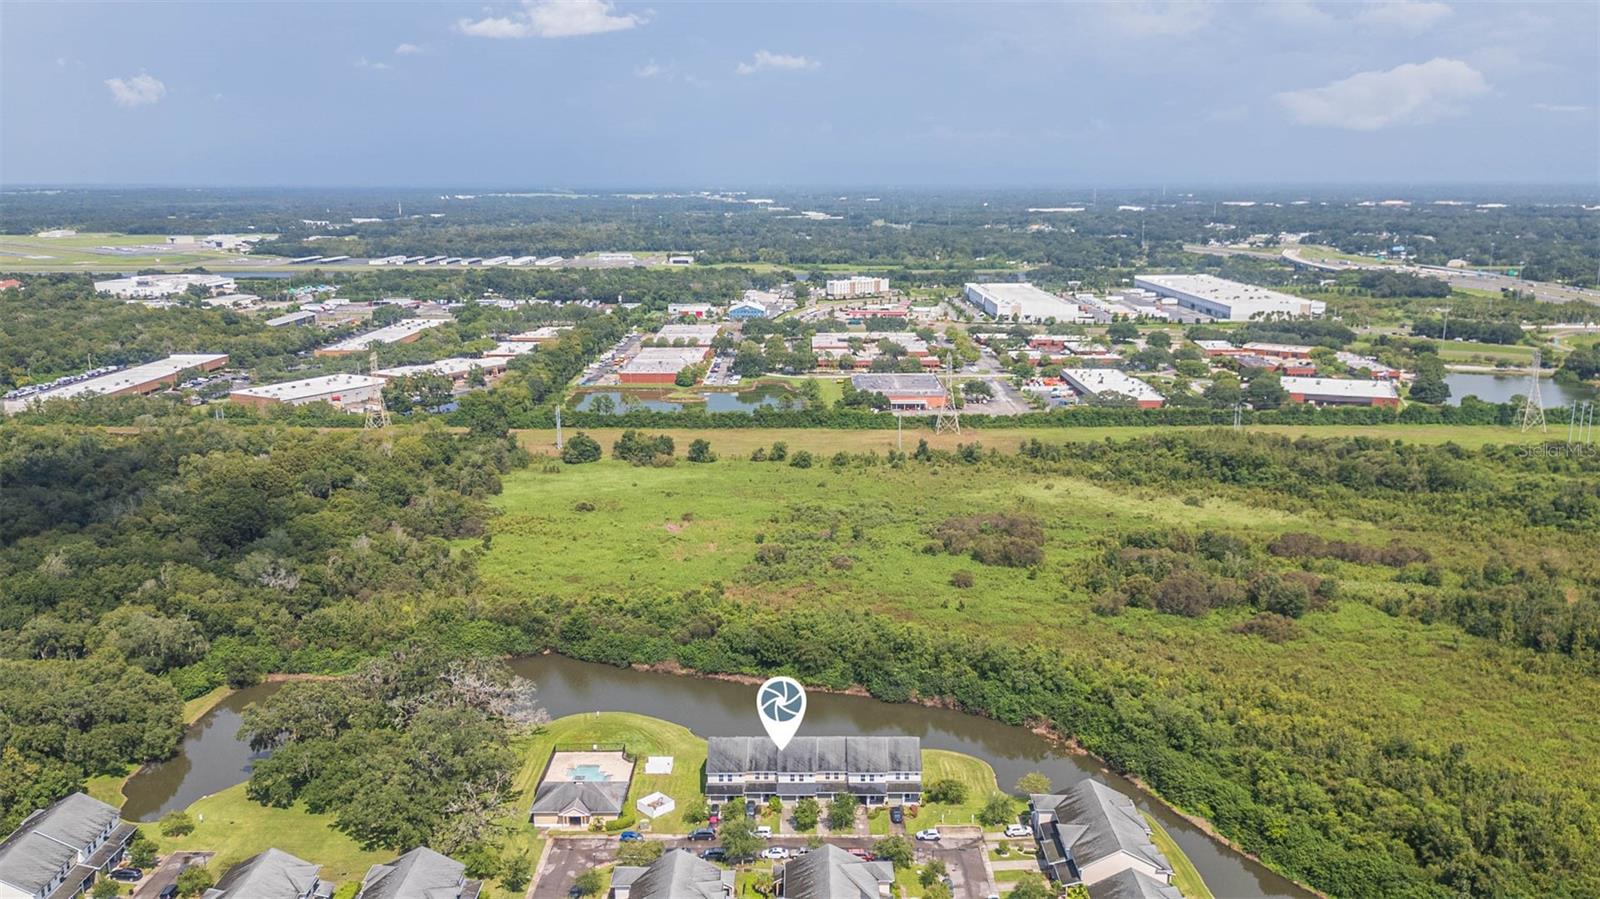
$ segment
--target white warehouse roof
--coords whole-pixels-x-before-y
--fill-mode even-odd
[[[1282,387],[1289,393],[1310,398],[1327,397],[1350,399],[1398,399],[1398,390],[1392,381],[1285,376],[1281,378]]]
[[[1062,376],[1075,390],[1089,394],[1114,393],[1130,397],[1137,401],[1164,401],[1164,396],[1147,383],[1118,370],[1110,369],[1062,369]]]
[[[350,374],[334,374],[236,390],[231,395],[270,400],[292,404],[345,391],[367,388],[381,388],[384,383],[383,379],[366,375]]]
[[[356,335],[323,348],[325,352],[344,352],[364,350],[376,345],[395,342],[424,330],[448,323],[448,319],[430,318],[414,318],[404,320],[360,335]]]
[[[965,286],[968,298],[993,317],[1016,316],[1023,321],[1041,321],[1052,319],[1062,322],[1079,321],[1084,317],[1079,305],[1027,283],[1000,282],[996,283],[970,283]]]
[[[1280,315],[1294,317],[1321,316],[1327,307],[1322,301],[1306,299],[1266,288],[1233,281],[1206,274],[1136,275],[1135,285],[1164,295],[1176,297],[1181,305],[1220,319],[1243,321],[1261,316]]]
[[[503,358],[490,359],[482,358],[450,357],[429,363],[399,366],[376,370],[372,374],[384,379],[430,374],[454,378],[466,377],[474,368],[481,369],[487,374],[503,370],[506,364]]]
[[[130,390],[179,373],[189,369],[224,364],[229,357],[225,354],[179,354],[97,376],[33,392],[19,390],[7,395],[6,411],[11,412],[36,402],[90,395],[108,395]]]

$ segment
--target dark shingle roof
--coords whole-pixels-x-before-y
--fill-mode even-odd
[[[1056,807],[1054,827],[1060,844],[1071,851],[1074,860],[1080,868],[1121,851],[1147,861],[1163,870],[1171,870],[1170,864],[1151,841],[1148,826],[1130,798],[1099,781],[1084,779],[1070,789]]]
[[[371,866],[364,879],[357,899],[457,899],[463,894],[465,864],[425,847],[418,847],[386,864]]]
[[[0,880],[31,892],[39,891],[49,884],[56,874],[119,819],[118,809],[82,793],[72,793],[43,810],[36,811],[0,844]]]
[[[548,782],[540,785],[531,808],[532,814],[559,814],[574,807],[584,810],[587,814],[618,815],[622,812],[629,784],[622,782],[575,781],[571,782]]]
[[[1101,880],[1087,888],[1090,899],[1184,899],[1177,888],[1130,868]]]
[[[732,895],[733,874],[682,849],[668,851],[645,868],[621,866],[614,870],[612,882],[614,886],[629,886],[629,899],[723,899]]]
[[[226,872],[213,888],[204,894],[204,899],[296,899],[311,892],[317,883],[320,866],[274,848],[264,851],[235,865]]]
[[[855,773],[881,773],[893,771],[921,771],[920,738],[891,736],[865,736],[861,737],[796,737],[781,751],[765,737],[712,737],[708,742],[707,774],[761,771],[784,773],[806,773],[832,771]]]
[[[878,899],[883,885],[892,883],[894,876],[892,864],[885,861],[867,862],[834,845],[825,845],[783,865],[780,870],[784,899]]]

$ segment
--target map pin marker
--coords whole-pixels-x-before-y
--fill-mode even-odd
[[[757,703],[758,713],[769,737],[781,752],[795,735],[801,724],[807,707],[807,698],[803,686],[793,678],[781,676],[771,678],[762,684],[757,693]]]

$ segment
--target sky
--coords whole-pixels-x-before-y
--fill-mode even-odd
[[[6,3],[0,4],[0,187],[40,184],[704,188],[870,185],[903,187],[1386,183],[1600,183],[1600,3],[1293,2],[1091,3],[703,3],[546,0],[480,3]]]

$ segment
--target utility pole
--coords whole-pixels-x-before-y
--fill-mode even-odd
[[[896,451],[903,454],[903,417],[898,411],[895,415],[897,424],[896,445]]]
[[[556,446],[558,451],[564,448],[562,432],[562,418],[561,414],[562,408],[558,401],[555,409],[556,415]]]

